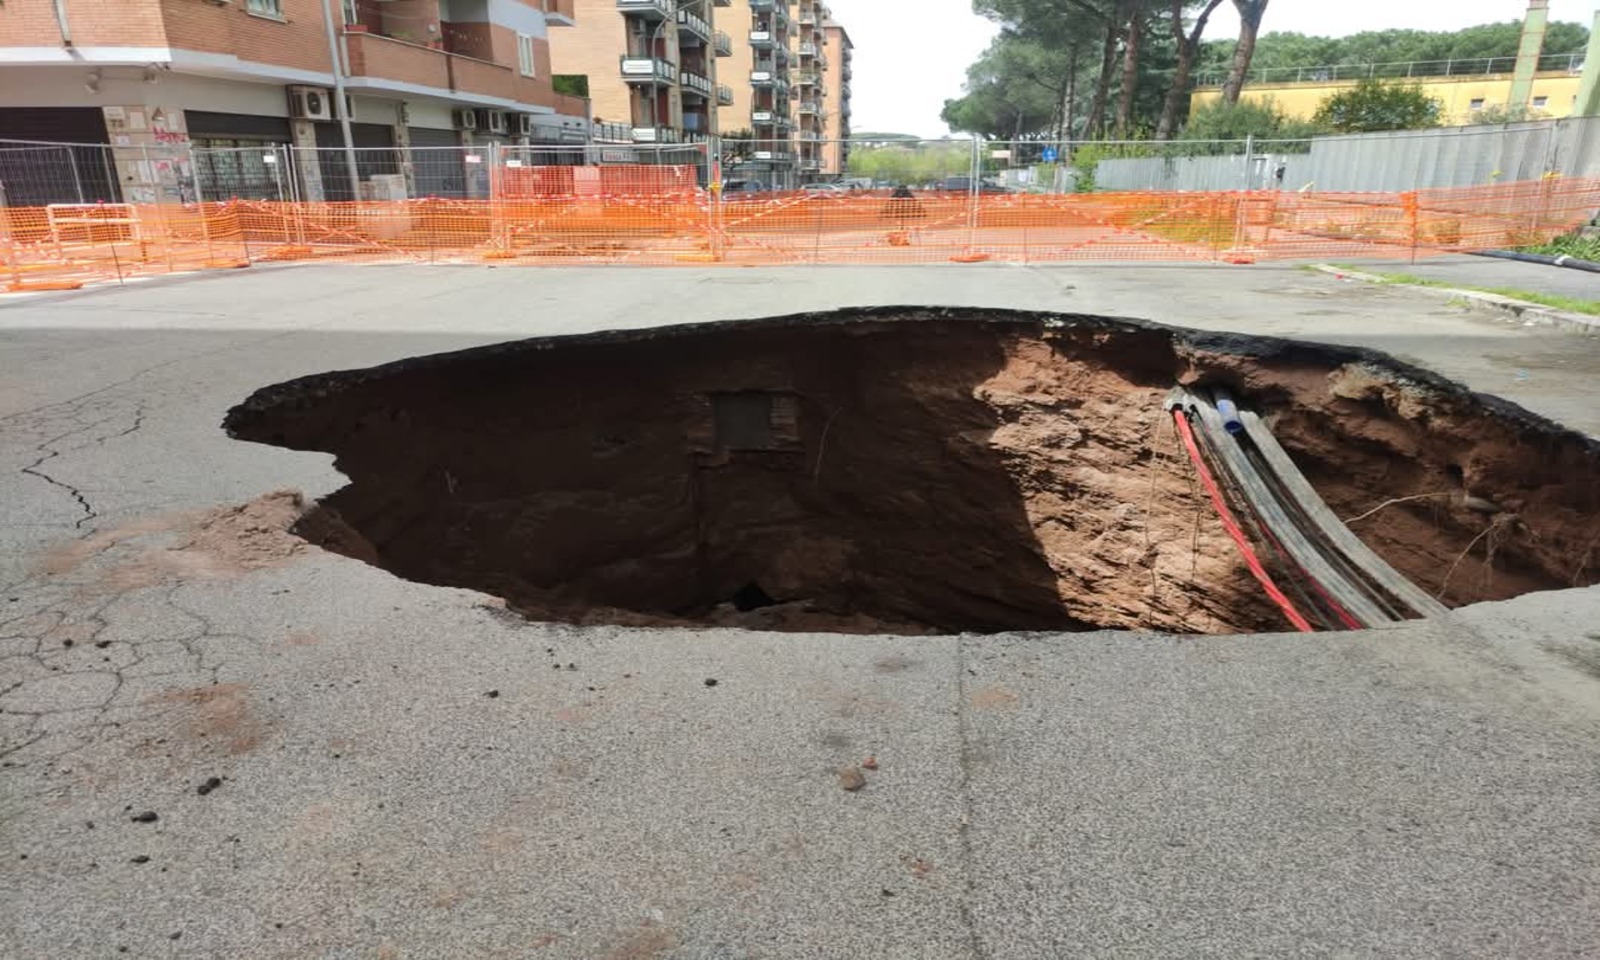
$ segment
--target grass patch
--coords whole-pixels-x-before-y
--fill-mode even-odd
[[[1532,303],[1563,311],[1591,316],[1600,316],[1600,301],[1557,295],[1553,295],[1512,288],[1484,287],[1447,282],[1403,273],[1384,273],[1347,265],[1334,265],[1339,269],[1377,277],[1381,283],[1385,284],[1457,289],[1490,294]]]
[[[1521,252],[1552,256],[1566,256],[1589,261],[1600,262],[1600,236],[1584,236],[1577,234],[1569,234],[1555,239],[1547,243],[1518,248]]]

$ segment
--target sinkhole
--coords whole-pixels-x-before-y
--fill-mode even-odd
[[[1600,445],[1515,407],[1369,350],[1209,332],[1113,318],[991,310],[899,307],[527,340],[318,375],[263,388],[229,413],[225,426],[235,438],[331,455],[349,482],[299,522],[300,536],[413,581],[485,591],[531,619],[588,624],[741,626],[766,630],[926,633],[1117,629],[1233,634],[1286,628],[1217,518],[1162,406],[1175,385],[1224,388],[1256,409],[1328,507],[1393,568],[1450,607],[1600,581]]]

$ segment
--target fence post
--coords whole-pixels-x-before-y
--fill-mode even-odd
[[[1419,238],[1419,221],[1420,207],[1418,190],[1406,191],[1401,195],[1402,207],[1406,214],[1409,229],[1410,241],[1410,261],[1413,265],[1416,261]]]
[[[982,163],[980,137],[975,134],[972,138],[972,160],[971,175],[969,179],[968,216],[968,227],[964,253],[968,255],[972,255],[978,219],[978,206],[982,173]]]

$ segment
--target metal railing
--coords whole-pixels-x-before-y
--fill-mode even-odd
[[[640,14],[656,18],[670,18],[676,13],[676,0],[615,0],[617,10],[625,14]]]
[[[1555,135],[1581,126],[1524,124],[1490,133],[1328,138],[1337,148],[1322,169],[1361,167],[1369,154],[1396,153],[1395,170],[1415,171],[1414,154],[1508,157],[1519,142],[1528,161],[1499,180],[1472,167],[1466,186],[1335,194],[1297,185],[1298,171],[1313,169],[1323,142],[1216,141],[1175,144],[957,140],[857,143],[768,136],[738,141],[666,143],[705,135],[642,125],[627,132],[647,142],[554,146],[381,147],[357,149],[358,182],[347,180],[344,152],[269,144],[228,148],[0,143],[0,289],[18,290],[127,276],[270,262],[728,264],[1128,260],[1242,263],[1258,259],[1390,257],[1538,242],[1574,228],[1600,207],[1600,153]],[[1212,184],[1194,191],[1173,185],[1206,177]]]
[[[1467,78],[1513,74],[1518,57],[1491,58],[1324,65],[1305,67],[1261,67],[1250,70],[1247,82],[1255,84],[1292,83],[1319,83],[1376,79]],[[1541,55],[1537,72],[1581,74],[1585,60],[1585,54]],[[1227,72],[1206,72],[1196,76],[1196,86],[1215,87],[1225,83]]]

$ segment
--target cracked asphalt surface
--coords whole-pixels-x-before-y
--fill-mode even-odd
[[[1069,956],[1600,956],[1600,589],[1540,595],[1376,632],[1193,639],[1116,633],[915,638],[574,627],[523,622],[482,594],[412,584],[283,535],[289,489],[320,497],[342,485],[328,458],[230,441],[217,423],[254,388],[286,378],[525,336],[785,313],[867,303],[946,303],[1095,312],[1373,346],[1597,435],[1600,340],[1467,312],[1438,300],[1279,267],[985,267],[716,270],[293,267],[0,302],[0,957],[1051,958]],[[841,791],[837,770],[876,757],[860,792]]]

